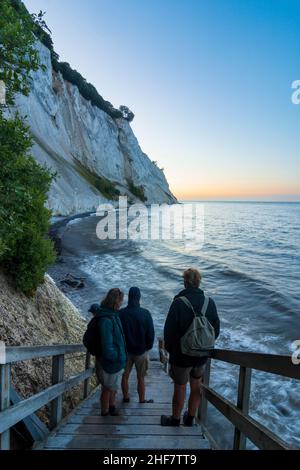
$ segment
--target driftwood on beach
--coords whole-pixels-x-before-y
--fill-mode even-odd
[[[85,278],[73,276],[73,275],[68,273],[65,278],[60,281],[61,284],[66,284],[71,287],[74,288],[81,288],[85,287],[85,283],[84,282]]]

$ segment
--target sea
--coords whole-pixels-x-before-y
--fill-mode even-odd
[[[63,238],[66,256],[79,266],[81,271],[93,283],[94,287],[71,298],[86,317],[88,305],[99,300],[110,287],[119,287],[126,293],[131,286],[138,286],[142,293],[141,304],[152,312],[157,338],[162,336],[164,323],[172,299],[182,288],[182,271],[189,267],[196,267],[203,275],[202,288],[216,303],[221,322],[221,332],[215,347],[222,348],[276,354],[293,354],[293,341],[300,340],[300,203],[232,202],[204,202],[203,206],[204,214],[204,240],[187,238],[164,240],[100,240],[96,237],[97,215],[72,220],[68,225]],[[300,448],[300,382],[253,370],[250,405],[250,415],[291,445]],[[239,367],[213,360],[210,385],[229,400],[236,404]],[[227,449],[232,448],[234,429],[221,414],[209,404],[208,411],[208,428],[218,444]],[[158,356],[156,344],[151,356]],[[254,448],[253,444],[247,442],[248,449]]]

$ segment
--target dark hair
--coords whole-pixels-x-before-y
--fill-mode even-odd
[[[115,310],[117,305],[122,303],[124,297],[124,293],[118,288],[111,288],[107,293],[101,302],[101,306],[104,307],[114,310]]]
[[[185,286],[188,287],[193,287],[198,288],[200,284],[201,280],[202,277],[200,272],[196,269],[192,268],[189,268],[183,272],[183,277]]]

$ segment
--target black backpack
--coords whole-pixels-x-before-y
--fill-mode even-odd
[[[99,328],[98,323],[99,317],[96,316],[92,318],[88,324],[87,329],[83,337],[83,343],[86,348],[91,355],[100,357],[102,352],[101,347],[101,340],[99,332]]]

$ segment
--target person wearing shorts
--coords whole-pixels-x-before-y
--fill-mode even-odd
[[[128,358],[126,367],[125,371],[128,376],[129,376],[132,370],[133,366],[135,366],[137,377],[139,379],[144,379],[147,374],[147,373],[149,366],[149,356],[148,352],[143,353],[145,354],[137,355],[129,355]]]
[[[104,388],[108,390],[113,393],[115,393],[120,389],[122,376],[124,372],[124,369],[122,369],[118,372],[114,373],[111,374],[106,372],[103,368],[101,361],[101,359],[97,359],[95,363],[96,375],[99,384]]]
[[[175,384],[180,385],[185,385],[192,380],[196,380],[202,379],[205,371],[207,359],[204,360],[202,366],[186,367],[180,367],[170,364],[169,367],[169,374]]]
[[[98,381],[101,386],[100,404],[102,416],[118,416],[119,412],[116,408],[116,396],[117,392],[120,387],[121,380],[127,361],[127,354],[124,334],[118,311],[123,301],[124,295],[117,287],[109,290],[100,305],[93,304],[89,310],[94,316],[98,318],[98,330],[101,349],[96,357],[95,364],[96,373]]]
[[[130,400],[128,382],[131,371],[135,365],[137,377],[137,389],[140,403],[152,403],[153,401],[145,398],[146,393],[145,386],[145,377],[147,374],[149,363],[149,355],[148,351],[152,349],[154,341],[154,330],[153,321],[150,312],[140,306],[141,293],[138,287],[131,287],[128,296],[128,303],[127,307],[120,310],[119,313],[124,332],[128,356],[126,367],[122,380],[123,401],[127,404]]]
[[[184,405],[186,392],[186,384],[190,383],[190,394],[188,404],[188,409],[184,414],[182,423],[186,426],[192,426],[197,411],[200,405],[201,397],[201,384],[208,358],[206,357],[193,357],[182,354],[180,341],[190,326],[194,318],[193,310],[182,301],[179,297],[186,297],[192,305],[196,313],[200,313],[205,299],[204,292],[199,287],[201,279],[201,275],[198,270],[190,268],[183,272],[183,277],[185,289],[176,295],[170,307],[166,320],[164,328],[164,335],[165,347],[169,354],[169,374],[174,383],[173,408],[173,413],[171,416],[161,415],[161,426],[179,426]],[[216,307],[214,302],[210,297],[206,312],[206,317],[214,328],[215,332],[215,338],[219,337],[220,323]]]

